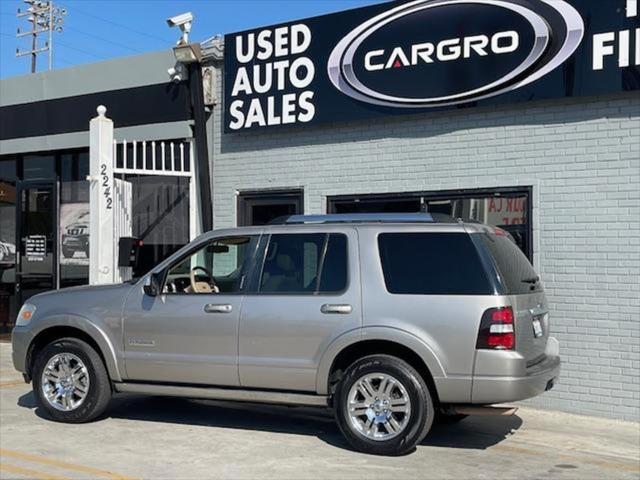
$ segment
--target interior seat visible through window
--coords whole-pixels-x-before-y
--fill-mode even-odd
[[[347,243],[346,236],[339,234],[279,234],[271,236],[267,251],[260,281],[260,293],[306,293],[310,294],[321,293],[338,292],[346,289],[347,275]]]

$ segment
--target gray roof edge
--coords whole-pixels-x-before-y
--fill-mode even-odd
[[[146,53],[140,55],[111,59],[95,63],[80,65],[73,67],[8,78],[0,80],[0,106],[6,106],[76,96],[86,94],[165,83],[170,81],[167,70],[175,65],[175,58],[170,48],[166,50]]]

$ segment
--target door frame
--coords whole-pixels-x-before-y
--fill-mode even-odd
[[[257,190],[247,191],[241,191],[237,197],[237,227],[249,226],[250,216],[249,208],[256,205],[276,205],[286,203],[288,199],[293,203],[295,202],[300,214],[304,213],[304,190],[301,188],[293,188],[291,189]]]
[[[21,286],[23,276],[21,258],[23,233],[22,190],[40,187],[51,188],[53,197],[53,218],[52,223],[53,227],[52,270],[52,290],[59,290],[59,271],[60,267],[59,262],[59,185],[56,179],[46,180],[43,179],[37,180],[17,180],[16,185],[16,276],[15,292],[16,305],[24,305],[23,296]],[[34,275],[34,277],[43,277],[46,275]]]

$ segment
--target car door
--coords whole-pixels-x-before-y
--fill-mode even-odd
[[[274,227],[270,236],[264,236],[258,257],[262,256],[261,268],[257,269],[251,292],[246,294],[240,321],[239,348],[239,366],[240,382],[243,387],[307,391],[315,391],[317,369],[322,355],[331,342],[343,333],[361,326],[360,284],[357,236],[355,229],[335,227],[320,231],[311,232],[303,227],[296,230],[289,226],[284,228]]]
[[[141,287],[127,299],[124,311],[125,363],[127,375],[130,380],[191,384],[201,384],[225,386],[238,386],[237,349],[238,326],[245,284],[258,243],[259,236],[246,235],[221,238],[202,243],[178,259],[161,272],[163,280],[161,293],[155,297],[146,295]]]

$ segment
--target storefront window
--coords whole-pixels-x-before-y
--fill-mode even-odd
[[[421,212],[438,213],[470,221],[475,221],[499,227],[509,232],[515,242],[528,257],[532,260],[531,237],[531,226],[529,215],[530,190],[526,188],[501,188],[492,190],[476,190],[445,192],[405,193],[378,195],[369,195],[329,198],[328,213],[400,213]]]
[[[87,180],[90,162],[88,148],[0,157],[0,334],[10,331],[17,310],[30,295],[58,287],[65,288],[89,283],[90,184]],[[134,277],[142,275],[190,241],[190,177],[145,175],[127,175],[123,179],[132,183],[132,213],[133,235],[143,240],[138,263],[134,267]],[[160,163],[152,164],[155,158],[162,159],[161,153],[167,154],[176,171],[188,171],[190,162],[188,145],[177,142],[136,143],[136,167],[150,170],[161,167]],[[132,159],[134,150],[129,150]]]
[[[87,151],[61,154],[60,175],[61,184],[59,233],[60,237],[59,261],[60,265],[60,287],[66,287],[87,284],[89,279],[89,183],[86,179],[89,172],[89,155]]]
[[[183,177],[144,175],[127,175],[125,179],[133,184],[133,236],[143,241],[143,246],[139,249],[138,261],[133,270],[134,279],[141,276],[163,260],[188,243],[190,239],[190,213],[189,178]]]
[[[25,155],[23,158],[23,173],[22,178],[23,180],[46,179],[52,179],[56,176],[55,169],[55,155],[51,154],[52,155]]]
[[[303,213],[304,194],[302,190],[290,190],[288,191],[252,192],[242,193],[238,198],[238,226],[255,226],[266,225],[273,220],[279,217],[301,214]]]
[[[457,218],[476,221],[501,228],[509,232],[518,246],[527,254],[530,249],[529,240],[528,203],[528,195],[524,193],[484,197],[441,199],[429,200],[425,198],[426,211],[433,213],[442,213]]]

